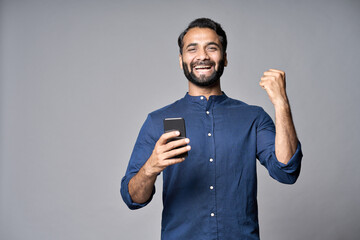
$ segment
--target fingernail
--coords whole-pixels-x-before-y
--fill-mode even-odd
[[[180,132],[178,131],[175,132],[176,135],[180,135]]]
[[[191,148],[191,146],[187,146],[187,149],[190,150]]]
[[[186,143],[189,143],[190,141],[187,137],[185,140]]]

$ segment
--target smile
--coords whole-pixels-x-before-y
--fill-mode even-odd
[[[212,66],[210,65],[198,65],[194,67],[195,70],[200,71],[207,71],[211,70]]]

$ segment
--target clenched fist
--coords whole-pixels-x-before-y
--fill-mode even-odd
[[[270,99],[274,106],[275,106],[288,103],[287,95],[286,94],[286,87],[285,72],[280,70],[272,69],[267,70],[269,71],[265,71],[263,75],[259,84],[267,93]]]

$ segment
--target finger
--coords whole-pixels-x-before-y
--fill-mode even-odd
[[[275,69],[269,69],[269,71],[274,72],[280,73],[283,77],[285,76],[285,72],[281,70]]]
[[[270,84],[271,84],[271,82],[275,80],[275,77],[262,77],[259,83],[259,85],[265,89],[264,87]]]
[[[183,139],[177,140],[168,142],[165,146],[164,149],[165,152],[181,146],[183,146],[189,143],[191,141],[187,138],[185,138]]]
[[[186,146],[181,148],[175,149],[172,150],[165,153],[164,154],[165,159],[170,159],[174,157],[182,154],[188,152],[191,148],[191,146],[189,145]]]
[[[267,84],[265,84],[266,81],[265,80],[261,80],[259,83],[260,86],[263,87]]]
[[[275,69],[269,69],[268,71],[278,72],[282,74],[285,74],[285,72],[281,70]]]
[[[278,74],[278,76],[268,75],[264,75],[266,76],[261,77],[261,81],[268,82],[268,84],[272,84],[271,85],[275,84],[279,84],[280,86],[284,86],[285,88],[286,84],[286,81],[284,76],[280,76],[282,75],[280,73],[276,73],[274,74]]]
[[[260,79],[262,80],[259,82],[259,84],[262,88],[266,90],[267,87],[273,79],[271,78],[265,77]]]
[[[163,135],[159,138],[158,143],[158,144],[163,145],[167,143],[169,139],[176,137],[180,135],[180,132],[178,131],[173,131],[169,132],[162,134]]]
[[[282,76],[281,73],[277,72],[268,71],[264,72],[264,76],[271,76],[278,77]]]
[[[262,82],[260,82],[259,85],[264,89],[266,89],[266,84],[265,84]]]
[[[277,78],[274,76],[265,76],[261,77],[262,82],[263,81],[266,81],[271,80],[269,81],[274,80]]]
[[[186,159],[184,158],[171,158],[173,159],[168,159],[164,161],[164,166],[167,166],[165,167],[172,165],[182,162]]]

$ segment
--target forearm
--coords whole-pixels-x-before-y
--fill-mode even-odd
[[[163,134],[157,142],[155,146],[154,150],[152,154],[135,176],[129,181],[128,188],[129,193],[132,201],[141,204],[147,202],[150,198],[152,194],[154,188],[154,184],[158,175],[168,166],[183,162],[186,158],[182,158],[176,157],[188,151],[192,148],[186,143],[189,143],[189,139],[187,138],[169,142],[169,140],[175,137],[180,135],[180,131],[171,131]]]
[[[276,129],[275,144],[275,153],[278,161],[282,163],[287,164],[297,149],[298,141],[295,129],[292,118],[291,111],[289,103],[287,100],[275,105],[275,125]]]
[[[154,186],[157,176],[157,174],[149,174],[146,170],[146,164],[145,164],[134,177],[130,180],[128,185],[129,193],[133,202],[141,204],[146,202],[147,201],[148,201],[152,194]]]

